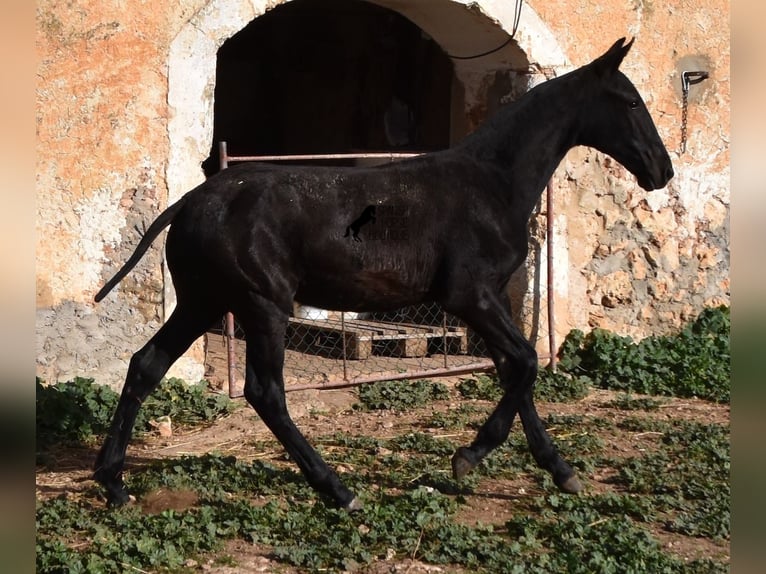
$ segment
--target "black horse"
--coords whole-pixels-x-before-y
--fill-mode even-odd
[[[171,224],[166,243],[167,260],[177,295],[177,306],[168,320],[142,349],[133,355],[108,437],[98,455],[94,478],[105,487],[109,504],[123,504],[130,499],[121,475],[137,411],[176,359],[228,310],[234,313],[245,329],[247,345],[245,396],[316,490],[349,510],[358,506],[357,499],[306,440],[287,413],[282,375],[285,333],[294,300],[316,307],[346,311],[384,311],[433,300],[481,334],[496,366],[504,395],[470,446],[459,448],[451,461],[456,478],[464,476],[507,437],[517,411],[536,463],[551,472],[556,485],[565,492],[578,492],[582,487],[572,468],[559,455],[534,408],[532,391],[538,368],[537,354],[513,323],[505,289],[511,275],[528,256],[527,222],[546,184],[567,151],[577,145],[590,146],[610,155],[633,173],[642,189],[661,189],[673,175],[672,163],[638,91],[618,68],[631,46],[623,37],[592,63],[538,86],[502,109],[454,148],[391,164],[370,168],[286,167],[241,164],[222,171],[182,197],[152,223],[131,257],[94,298],[99,302],[135,265],[162,230]],[[403,214],[394,224],[409,240],[388,240],[380,228],[375,241],[344,241],[345,228],[368,206]],[[387,223],[380,217],[376,228]]]

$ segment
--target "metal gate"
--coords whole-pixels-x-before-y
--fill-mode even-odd
[[[480,338],[464,324],[434,303],[408,307],[385,313],[355,313],[330,311],[295,305],[286,333],[284,376],[286,390],[337,388],[384,380],[411,379],[461,374],[491,370],[494,366]],[[245,356],[244,333],[232,314],[228,313],[223,320],[220,332],[225,344],[229,396],[233,398],[243,396]],[[394,161],[420,154],[414,153],[371,153],[251,156],[228,156],[226,142],[219,142],[220,168],[225,170],[231,162],[261,161],[265,162],[369,159]],[[551,209],[549,184],[546,223],[546,242],[548,249],[548,293],[552,295],[551,276]],[[549,296],[547,332],[550,353],[539,358],[548,358],[555,365],[555,348],[552,301]],[[541,337],[536,332],[531,338],[534,345]],[[539,316],[539,313],[531,312],[520,316]],[[531,329],[525,329],[521,328],[528,336]]]

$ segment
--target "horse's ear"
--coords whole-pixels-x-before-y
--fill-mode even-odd
[[[631,39],[626,45],[626,38],[624,37],[618,40],[601,56],[592,62],[594,70],[601,76],[607,75],[617,71],[624,58],[629,51],[635,39]]]

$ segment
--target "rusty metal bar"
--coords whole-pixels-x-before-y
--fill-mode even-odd
[[[231,312],[227,312],[225,318],[225,325],[227,356],[227,369],[229,388],[229,395],[231,399],[236,396],[240,396],[236,383],[236,357],[235,348],[236,342],[234,317]]]
[[[443,359],[444,369],[448,368],[447,353],[447,316],[446,311],[442,311],[442,335],[443,355],[444,361]]]
[[[419,153],[390,152],[372,152],[368,153],[351,153],[329,154],[310,154],[288,155],[270,155],[248,156],[228,156],[229,161],[246,162],[251,161],[255,162],[284,161],[300,161],[323,160],[350,159],[403,159],[423,155]],[[225,141],[220,143],[225,145]]]
[[[547,275],[547,299],[548,321],[548,338],[550,358],[549,366],[554,373],[556,372],[556,349],[555,326],[554,303],[554,288],[553,247],[553,219],[554,215],[553,192],[552,180],[549,180],[546,189],[546,201],[547,207],[546,230]]]
[[[347,388],[364,384],[381,381],[416,379],[446,375],[459,375],[485,371],[494,370],[494,364],[490,360],[472,363],[455,367],[406,372],[381,375],[376,375],[365,377],[358,377],[348,380],[333,382],[297,385],[290,385],[285,387],[285,392],[294,391],[320,389],[336,389]]]
[[[341,319],[341,333],[342,355],[342,365],[343,379],[344,381],[348,380],[347,371],[347,343],[346,339],[345,316],[345,312],[340,311]]]
[[[219,143],[219,163],[220,169],[226,169],[228,166],[228,161],[229,157],[227,151],[227,144],[224,140]]]
[[[236,348],[235,325],[234,317],[231,312],[227,312],[225,316],[225,335],[227,355],[227,361],[228,393],[230,398],[236,398],[243,395],[236,387]],[[219,163],[220,169],[227,169],[229,159],[226,142],[223,141],[219,143]]]
[[[285,392],[309,390],[335,390],[354,387],[375,382],[386,381],[417,379],[452,375],[456,376],[480,372],[489,372],[495,370],[495,365],[491,360],[487,360],[454,367],[391,374],[377,375],[320,383],[310,383],[299,385],[285,385]],[[245,395],[241,390],[229,398],[241,398]],[[540,359],[550,358],[541,355]]]

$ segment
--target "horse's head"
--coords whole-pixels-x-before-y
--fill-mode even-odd
[[[586,107],[582,114],[583,120],[579,130],[580,136],[578,143],[595,148],[611,156],[629,170],[637,179],[640,186],[647,191],[664,187],[674,174],[671,160],[652,119],[640,95],[633,84],[618,68],[631,47],[633,40],[626,44],[622,37],[607,52],[582,69],[585,75],[584,89],[588,95],[584,103]]]

